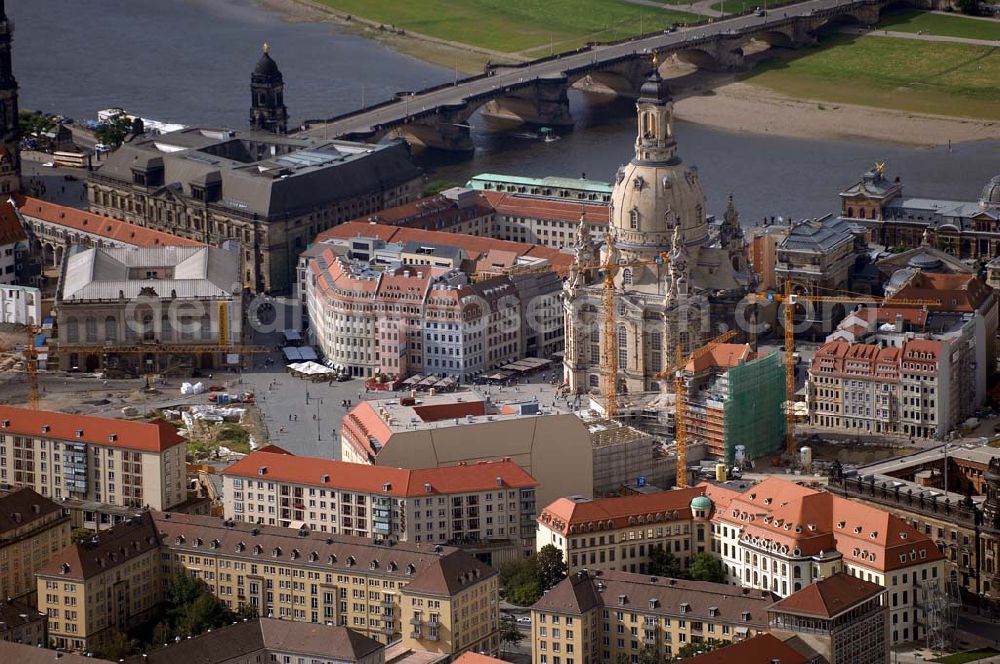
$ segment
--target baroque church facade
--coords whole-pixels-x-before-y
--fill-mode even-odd
[[[634,158],[618,171],[612,197],[608,232],[603,247],[592,246],[588,225],[581,220],[576,242],[577,262],[564,290],[565,339],[564,379],[573,392],[605,391],[607,377],[602,372],[602,358],[606,352],[603,280],[593,267],[600,251],[599,265],[614,265],[614,326],[617,350],[617,393],[624,394],[654,393],[666,388],[666,382],[656,375],[674,368],[678,351],[685,356],[732,324],[733,310],[750,285],[744,239],[731,198],[719,228],[711,233],[705,215],[705,198],[696,168],[686,166],[678,155],[673,124],[673,101],[665,82],[655,70],[641,88],[637,106],[637,133]]]

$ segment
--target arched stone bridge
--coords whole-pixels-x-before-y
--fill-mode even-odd
[[[301,134],[373,142],[388,136],[398,136],[414,144],[446,150],[472,150],[469,118],[480,108],[489,114],[510,117],[521,121],[553,126],[572,125],[567,93],[577,83],[632,97],[652,70],[651,51],[710,69],[739,69],[744,63],[743,47],[753,39],[778,47],[794,48],[815,44],[817,31],[837,24],[876,25],[881,10],[901,0],[810,0],[769,11],[765,16],[744,15],[700,26],[642,36],[611,44],[592,45],[576,51],[513,66],[492,66],[483,74],[418,91],[397,93],[394,99],[333,118],[309,121]]]

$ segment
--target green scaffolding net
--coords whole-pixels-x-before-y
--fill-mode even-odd
[[[728,397],[724,403],[725,439],[725,460],[728,465],[734,462],[736,445],[745,445],[747,460],[772,454],[781,449],[783,445],[786,427],[782,406],[785,399],[785,369],[780,353],[772,353],[766,356],[740,365],[728,371]]]

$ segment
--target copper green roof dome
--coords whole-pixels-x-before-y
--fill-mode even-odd
[[[698,496],[693,498],[690,505],[692,510],[705,511],[711,510],[713,506],[711,499],[706,496]]]

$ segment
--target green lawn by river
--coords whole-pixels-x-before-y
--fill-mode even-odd
[[[661,8],[631,4],[622,0],[317,0],[335,9],[368,19],[437,38],[508,53],[537,49],[546,51],[551,42],[556,51],[568,50],[592,41],[605,41],[666,27],[676,22],[697,22],[701,17],[667,7]]]
[[[956,37],[1000,41],[1000,20],[986,20],[962,16],[919,11],[906,11],[888,14],[879,22],[879,27],[892,31]]]
[[[761,85],[790,96],[829,102],[854,104],[924,113],[993,120],[1000,120],[1000,48],[945,42],[932,42],[881,37],[858,37],[838,35],[824,40],[820,48],[764,62],[745,79],[748,83]]]

